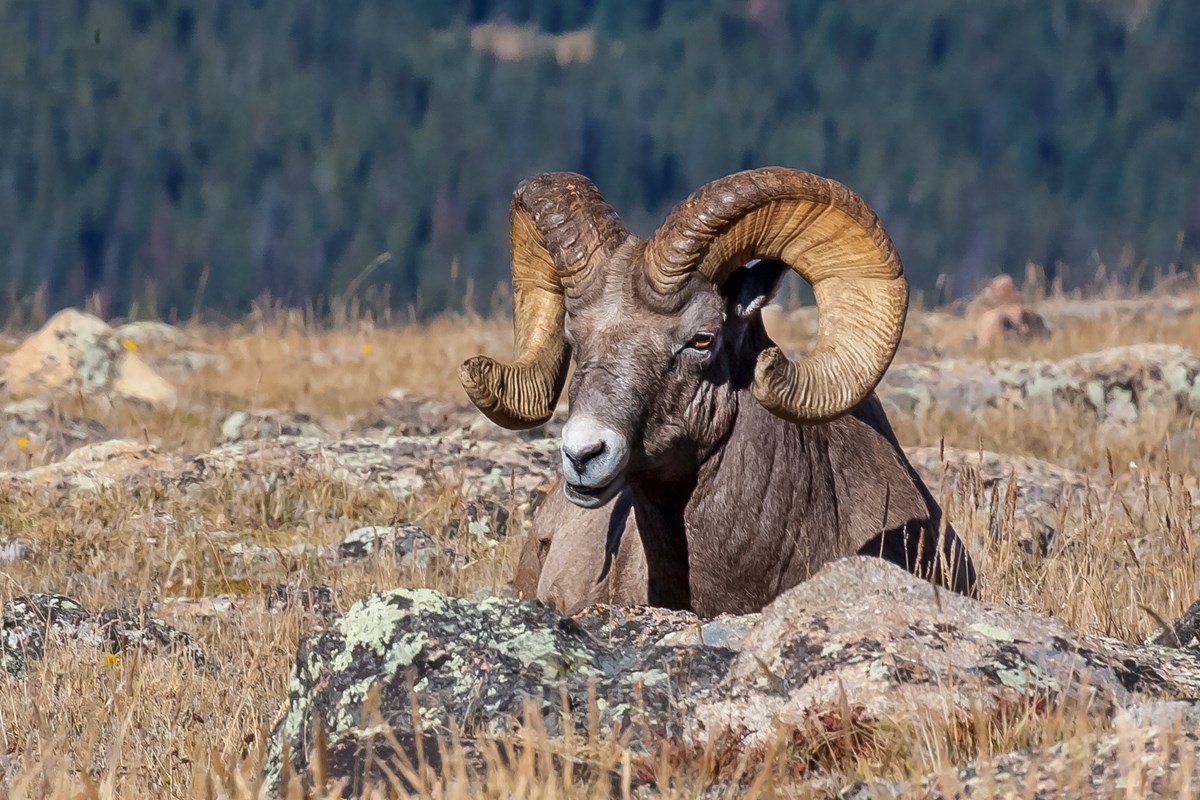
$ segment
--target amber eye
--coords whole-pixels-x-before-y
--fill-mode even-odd
[[[695,335],[693,339],[689,342],[688,347],[698,350],[703,351],[709,350],[715,342],[715,335],[707,333],[700,333]]]

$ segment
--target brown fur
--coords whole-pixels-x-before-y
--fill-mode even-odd
[[[619,549],[605,578],[600,578],[606,554],[605,545],[615,503],[599,509],[584,509],[573,504],[564,496],[560,478],[539,507],[521,552],[512,588],[518,597],[530,599],[536,598],[565,614],[572,614],[594,604],[625,606],[645,604],[647,600],[647,578],[645,557],[632,513],[617,521],[622,530]]]
[[[942,525],[940,509],[903,454],[874,394],[846,415],[827,423],[799,426],[768,413],[751,394],[756,355],[771,345],[758,311],[776,290],[786,267],[774,261],[738,271],[720,290],[701,278],[687,282],[666,308],[638,281],[640,249],[624,248],[598,270],[586,291],[566,302],[566,332],[577,366],[569,388],[571,412],[593,418],[628,441],[627,460],[604,497],[628,485],[646,564],[648,602],[670,608],[689,608],[702,615],[756,611],[833,559],[858,553],[880,555],[959,592],[974,592],[975,575],[971,560],[951,527]],[[567,608],[588,600],[594,591],[584,585],[600,573],[607,520],[603,508],[576,514],[559,501],[539,511],[536,535],[558,537],[569,529],[571,546],[561,550],[565,568],[551,570],[557,547],[550,543],[538,583],[538,597]],[[699,332],[717,333],[717,344],[702,351],[687,346]]]

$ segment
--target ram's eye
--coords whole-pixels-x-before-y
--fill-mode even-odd
[[[700,333],[695,335],[688,345],[688,347],[696,350],[705,351],[711,349],[715,341],[715,335],[707,333]]]

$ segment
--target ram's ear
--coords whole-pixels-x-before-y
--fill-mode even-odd
[[[752,261],[745,267],[735,270],[725,282],[720,291],[726,300],[729,313],[744,320],[758,312],[773,299],[780,287],[783,278],[790,269],[783,261],[771,260]]]

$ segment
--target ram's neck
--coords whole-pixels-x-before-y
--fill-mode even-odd
[[[665,483],[647,480],[631,484],[635,517],[647,564],[647,602],[652,606],[686,611],[692,608],[690,585],[689,546],[684,523],[686,508],[695,488],[694,481]]]

